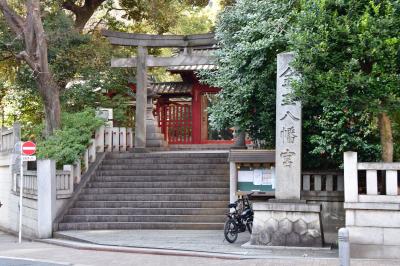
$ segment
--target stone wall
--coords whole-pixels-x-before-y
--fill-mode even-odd
[[[346,226],[349,230],[350,241],[351,245],[351,253],[352,257],[361,258],[400,258],[400,204],[379,203],[375,204],[345,203],[346,213]]]
[[[12,192],[12,178],[10,165],[11,159],[9,154],[0,154],[0,200],[3,205],[0,209],[0,227],[8,231],[18,232],[19,226],[19,197]],[[37,201],[32,199],[24,198],[23,201],[23,230],[24,236],[31,237],[37,237]]]
[[[344,156],[345,194],[345,200],[344,207],[346,214],[346,226],[349,230],[350,251],[353,258],[377,258],[400,259],[400,196],[398,190],[399,185],[398,182],[400,167],[400,163],[358,163],[356,152],[345,152]],[[365,186],[362,186],[358,174],[365,171]],[[378,170],[381,175],[378,179]]]
[[[320,204],[290,203],[254,203],[253,208],[255,212],[253,227],[250,243],[252,245],[279,246],[296,246],[319,247],[323,246],[323,232],[321,231],[320,208]]]

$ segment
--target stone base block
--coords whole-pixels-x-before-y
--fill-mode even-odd
[[[253,206],[254,213],[253,230],[250,241],[250,245],[279,246],[323,247],[323,233],[321,221],[321,204],[309,204],[298,202],[296,203],[254,203]]]

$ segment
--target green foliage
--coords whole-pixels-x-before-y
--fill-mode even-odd
[[[145,22],[159,34],[168,32],[174,26],[181,15],[182,11],[194,9],[197,7],[203,7],[208,4],[208,0],[155,0],[150,2],[146,0],[120,0],[119,2],[122,8],[124,8],[126,13],[123,18],[132,20],[138,24]]]
[[[62,113],[62,126],[61,130],[57,130],[54,134],[46,139],[38,132],[42,132],[43,125],[36,128],[37,154],[38,158],[42,159],[51,158],[62,164],[71,164],[77,161],[86,149],[92,137],[94,131],[105,122],[100,119],[95,117],[94,109],[87,109],[81,112],[71,113]]]
[[[217,129],[235,126],[246,129],[254,140],[258,140],[264,146],[272,148],[275,142],[275,112],[276,78],[276,55],[286,50],[288,41],[285,33],[292,19],[291,10],[293,6],[293,1],[270,0],[266,1],[238,0],[234,5],[226,8],[219,18],[216,28],[216,37],[221,48],[216,54],[218,69],[211,73],[206,74],[205,81],[212,85],[223,89],[219,95],[217,103],[209,110],[211,114],[210,118],[212,126]]]
[[[359,0],[340,1],[332,0],[318,0],[316,1],[302,1],[302,11],[298,13],[297,24],[290,35],[292,48],[296,53],[295,67],[301,74],[301,80],[295,87],[297,97],[301,99],[306,106],[313,111],[305,119],[316,117],[315,122],[304,130],[309,133],[309,140],[314,146],[312,153],[326,156],[340,162],[342,153],[347,150],[355,150],[367,160],[377,160],[379,156],[379,141],[376,123],[377,113],[384,112],[392,113],[398,108],[400,93],[399,58],[400,42],[398,29],[400,25],[400,2],[385,0],[381,1]]]

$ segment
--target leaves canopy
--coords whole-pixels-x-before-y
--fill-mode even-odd
[[[238,0],[233,6],[228,6],[219,18],[216,30],[216,36],[221,49],[216,53],[218,68],[215,72],[206,74],[206,81],[212,85],[223,89],[218,97],[218,102],[210,109],[211,115],[210,119],[213,126],[220,129],[227,127],[237,126],[248,131],[253,139],[261,141],[263,146],[273,148],[275,143],[275,111],[276,79],[276,55],[286,50],[288,41],[286,34],[291,18],[292,1],[271,0],[267,1]]]
[[[376,115],[382,112],[392,113],[397,110],[400,99],[400,41],[399,37],[400,15],[400,1],[385,0],[381,1],[359,0],[340,1],[328,0],[317,0],[315,1],[302,1],[302,11],[297,14],[297,22],[289,38],[293,49],[296,53],[295,67],[300,72],[302,77],[301,82],[296,86],[296,96],[312,109],[320,111],[314,112],[315,132],[309,136],[310,140],[314,147],[313,152],[341,161],[342,153],[347,150],[356,150],[367,160],[375,160],[379,158],[379,141],[377,137]]]

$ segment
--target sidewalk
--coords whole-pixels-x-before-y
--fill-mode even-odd
[[[250,240],[250,235],[248,232],[240,233],[236,242],[232,244],[228,242],[224,239],[223,231],[215,230],[95,230],[78,230],[76,231],[65,231],[57,232],[55,236],[58,238],[81,241],[101,245],[126,247],[147,248],[170,250],[175,250],[196,252],[219,253],[229,255],[238,255],[244,258],[265,258],[287,256],[300,257],[338,258],[337,250],[330,250],[329,248],[311,249],[277,249],[271,248],[263,249],[247,248],[241,247]]]
[[[222,242],[221,235],[211,231],[198,236],[193,241],[192,234],[199,231],[188,232],[176,231],[163,232],[157,231],[146,237],[145,232],[135,231],[95,231],[93,232],[72,232],[75,236],[80,234],[85,235],[87,241],[95,239],[100,243],[101,238],[102,245],[65,240],[53,239],[48,240],[54,242],[58,241],[57,245],[25,240],[22,244],[17,244],[17,238],[0,232],[0,265],[10,265],[1,263],[7,261],[3,257],[25,258],[46,261],[42,263],[38,262],[31,264],[14,264],[17,265],[46,265],[50,262],[66,265],[91,265],[102,266],[119,265],[123,266],[128,265],[183,265],[198,266],[202,265],[213,266],[233,266],[256,265],[287,266],[291,265],[302,266],[311,265],[315,266],[320,265],[328,266],[339,265],[339,261],[335,257],[335,251],[328,251],[324,250],[319,254],[326,254],[320,257],[312,257],[311,253],[299,252],[298,254],[307,254],[306,257],[278,256],[283,251],[242,249],[240,243],[246,242],[246,233],[243,233],[239,242],[233,245],[226,242]],[[160,246],[167,248],[173,242],[177,243],[174,248],[181,247],[187,250],[198,246],[199,241],[213,232],[215,238],[222,244],[215,243],[211,240],[203,246],[211,245],[215,250],[207,249],[215,253],[205,252],[164,249]],[[400,261],[379,260],[352,260],[352,266],[398,265]],[[109,244],[123,244],[129,241],[131,245],[135,243],[144,246],[152,243],[157,245],[152,248],[134,248],[119,246]],[[226,253],[216,253],[223,246],[227,246]],[[214,256],[203,257],[199,254],[214,254]],[[225,259],[215,257],[227,254]]]

